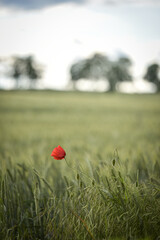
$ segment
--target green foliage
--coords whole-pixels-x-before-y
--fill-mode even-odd
[[[16,81],[16,88],[19,88],[19,80],[23,77],[27,77],[30,82],[30,86],[31,88],[35,86],[35,82],[39,79],[41,78],[42,74],[42,67],[40,67],[40,65],[36,63],[35,58],[34,60],[33,56],[29,56],[25,57],[15,57],[13,58],[13,62],[11,67],[12,69],[11,73],[11,77],[13,77]]]
[[[116,85],[117,82],[130,81],[132,80],[132,77],[130,73],[129,72],[129,68],[131,65],[131,61],[127,58],[122,57],[124,58],[119,58],[118,61],[116,61],[112,63],[110,68],[108,72],[107,73],[107,77],[109,81],[110,85],[110,91],[115,91]]]
[[[125,57],[120,57],[118,60],[114,61],[109,60],[105,55],[99,54],[97,53],[90,58],[81,60],[77,62],[72,65],[70,70],[71,78],[72,81],[76,81],[83,78],[86,79],[99,79],[103,78],[109,81],[110,87],[110,91],[115,91],[116,89],[116,84],[117,82],[128,81],[132,80],[132,76],[129,72],[129,67],[131,66],[131,62],[129,58]]]
[[[81,60],[72,65],[70,71],[71,75],[71,79],[74,81],[76,81],[82,78],[94,79],[98,79],[103,77],[106,78],[106,75],[108,70],[110,66],[110,62],[106,56],[102,55],[97,53],[98,54],[94,54],[91,58]]]
[[[147,81],[152,82],[156,84],[158,92],[159,90],[160,92],[160,85],[159,70],[159,65],[156,63],[149,65],[147,69],[145,74],[144,79],[149,80]]]
[[[0,121],[1,125],[0,148],[0,239],[12,240],[17,239],[67,239],[74,239],[78,240],[85,239],[144,239],[148,240],[157,239],[160,234],[160,152],[160,135],[159,131],[160,120],[159,95],[131,95],[93,94],[77,93],[35,92],[0,92]],[[59,143],[67,151],[67,165],[64,160],[58,161],[54,160],[50,155],[52,151]]]

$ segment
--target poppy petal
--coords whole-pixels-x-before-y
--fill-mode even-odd
[[[54,159],[59,160],[64,159],[66,155],[66,153],[63,148],[59,145],[57,146],[59,147],[54,148],[54,149],[51,154],[51,156],[55,157],[54,158]]]

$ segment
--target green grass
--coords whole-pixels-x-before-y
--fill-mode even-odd
[[[93,239],[97,240],[112,239],[142,239],[151,240],[160,238],[160,95],[134,95],[56,92],[48,91],[20,91],[6,92],[0,91],[0,239],[12,240],[17,239],[35,239],[74,240]],[[60,145],[66,150],[68,166],[64,160],[56,161],[50,155],[54,147]]]

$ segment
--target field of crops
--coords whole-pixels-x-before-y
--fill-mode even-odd
[[[36,91],[14,91],[8,92],[0,91],[0,239],[11,240],[17,239],[32,240],[40,239],[51,240],[80,240],[137,239],[156,240],[160,239],[160,95],[133,95],[68,92]],[[53,149],[59,145],[65,149],[67,163],[64,159],[58,161],[50,156]]]

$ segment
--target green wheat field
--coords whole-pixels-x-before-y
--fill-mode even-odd
[[[132,240],[160,240],[160,95],[125,95],[121,94],[39,91],[13,91],[9,92],[1,91],[0,96],[0,239],[11,240],[53,240],[106,240],[110,239],[115,240],[123,239]],[[59,145],[66,151],[66,160],[55,161],[50,155],[53,149]]]

